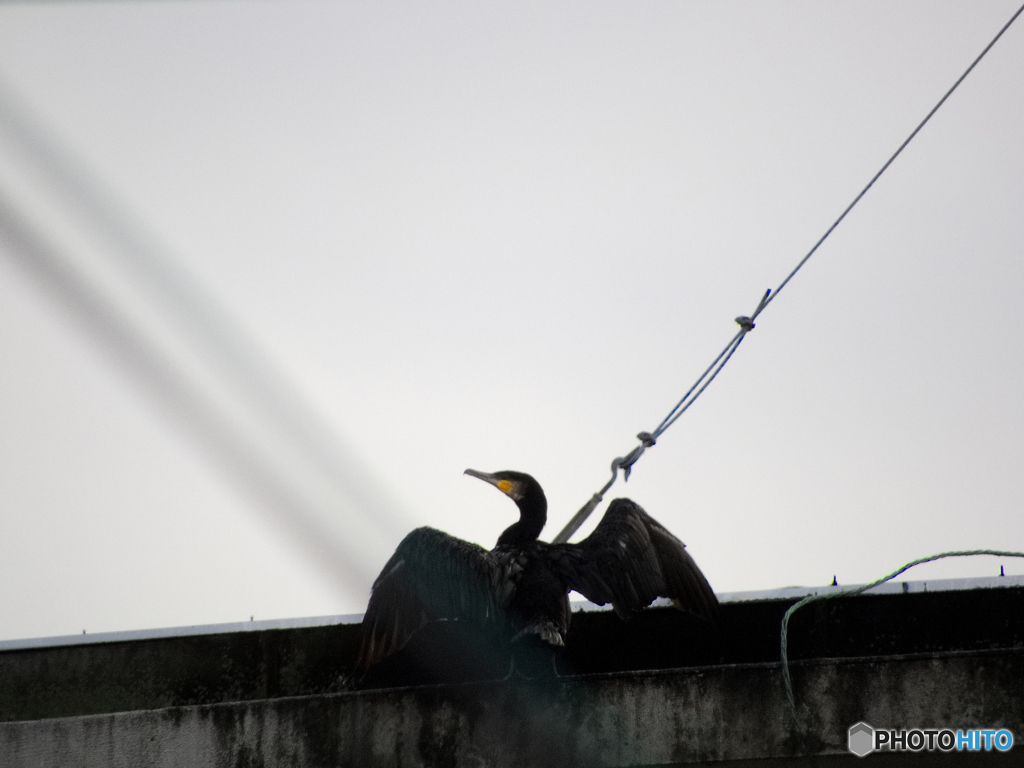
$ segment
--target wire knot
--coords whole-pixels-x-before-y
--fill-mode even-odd
[[[757,307],[751,316],[740,316],[735,318],[735,322],[740,325],[743,336],[755,328],[754,320],[763,310],[767,305],[772,293],[772,289],[768,289],[760,301]]]
[[[619,457],[613,460],[611,468],[614,476],[618,469],[622,469],[624,473],[624,480],[628,481],[629,476],[633,465],[643,454],[646,449],[656,444],[656,438],[651,433],[645,432],[641,432],[636,436],[642,443],[637,446],[624,457]]]

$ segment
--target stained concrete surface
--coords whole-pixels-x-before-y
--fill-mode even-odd
[[[0,726],[0,753],[10,768],[189,766],[275,768],[279,766],[559,766],[621,766],[696,765],[734,761],[806,757],[803,764],[836,765],[850,761],[845,742],[848,727],[861,719],[881,727],[969,727],[967,723],[1024,733],[1024,651],[996,651],[865,659],[807,661],[794,665],[800,728],[790,721],[778,663],[745,664],[640,673],[617,673],[558,679],[538,684],[481,683],[389,689],[11,723]],[[1004,765],[1024,765],[1024,749],[979,756]],[[915,763],[928,753],[892,755]]]
[[[253,766],[556,766],[699,765],[738,761],[737,765],[852,765],[845,741],[847,728],[861,719],[881,728],[1006,728],[1024,740],[1024,589],[1010,589],[839,598],[810,605],[790,625],[799,721],[793,723],[786,704],[778,656],[778,623],[792,599],[725,605],[718,628],[671,610],[651,610],[627,624],[608,613],[577,615],[559,666],[564,677],[533,681],[479,681],[506,669],[502,648],[476,644],[448,628],[416,640],[367,690],[346,690],[358,629],[347,625],[99,645],[0,652],[0,721],[0,766]],[[1024,765],[1024,741],[1006,753],[868,755],[880,764],[946,765],[980,761]]]

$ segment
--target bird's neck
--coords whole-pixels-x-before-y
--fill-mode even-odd
[[[516,502],[520,512],[520,520],[505,530],[498,539],[497,545],[512,545],[529,543],[537,540],[546,522],[547,503],[543,491],[538,488]]]

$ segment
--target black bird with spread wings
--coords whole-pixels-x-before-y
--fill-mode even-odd
[[[671,598],[677,608],[714,621],[719,604],[705,577],[685,549],[684,544],[630,499],[615,499],[592,534],[577,544],[550,544],[537,540],[546,522],[547,502],[540,484],[528,474],[512,471],[485,473],[469,469],[465,473],[492,484],[516,502],[521,518],[502,533],[492,551],[429,527],[418,528],[405,537],[376,580],[364,618],[356,671],[358,676],[403,647],[417,631],[429,622],[445,619],[496,626],[513,642],[532,634],[549,646],[562,646],[571,620],[568,592],[574,590],[596,604],[611,603],[617,614],[624,619],[648,606],[657,597]]]

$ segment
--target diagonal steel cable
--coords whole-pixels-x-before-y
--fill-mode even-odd
[[[623,470],[624,480],[628,480],[633,465],[648,448],[655,445],[656,439],[682,415],[704,391],[731,358],[746,334],[755,327],[754,322],[819,248],[884,173],[1021,14],[1024,10],[1023,4],[1012,16],[883,165],[773,292],[770,288],[751,315],[735,318],[741,328],[721,352],[653,432],[638,433],[639,444],[625,456],[614,459],[611,465],[611,478],[573,517],[552,541],[563,544],[573,535],[602,500],[604,495],[616,481],[619,469]]]

